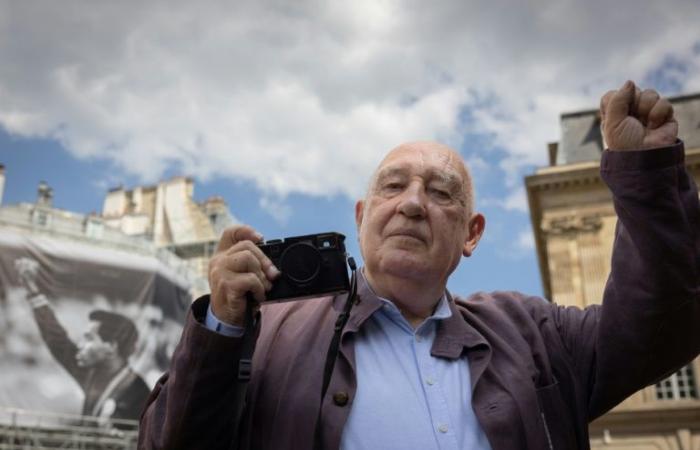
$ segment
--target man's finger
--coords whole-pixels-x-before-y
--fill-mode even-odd
[[[226,256],[230,257],[241,251],[247,251],[257,258],[263,271],[264,271],[268,279],[272,281],[280,274],[279,270],[275,267],[273,263],[264,253],[259,247],[249,240],[245,240],[237,243],[226,251]]]
[[[628,114],[631,116],[635,117],[639,117],[638,112],[638,110],[640,103],[642,91],[635,85],[634,90],[634,98],[631,104],[630,109]]]
[[[232,254],[226,254],[222,259],[222,263],[229,271],[237,273],[254,272],[262,270],[262,265],[257,256],[247,249],[245,250],[239,251]]]
[[[601,122],[603,122],[604,124],[605,118],[605,114],[607,107],[608,104],[610,100],[615,94],[618,91],[614,90],[611,90],[607,92],[601,97],[600,108]]]
[[[233,282],[229,285],[229,289],[227,293],[228,300],[232,301],[236,299],[240,296],[244,296],[249,292],[253,294],[254,299],[258,302],[263,302],[266,300],[265,291],[266,291],[265,287],[259,278],[254,273],[249,273],[245,274],[242,274]]]
[[[227,304],[233,306],[233,304],[242,301],[246,296],[248,292],[253,293],[258,301],[264,301],[264,295],[267,287],[260,277],[253,273],[238,274],[234,277],[230,273],[221,279],[218,286],[225,299]]]
[[[673,109],[671,103],[667,99],[663,98],[657,101],[649,112],[647,124],[648,128],[653,129],[660,127],[668,121],[673,118]]]
[[[656,91],[649,89],[645,89],[641,94],[639,104],[637,111],[637,116],[644,125],[648,124],[650,112],[660,97]]]
[[[262,235],[254,230],[252,227],[245,225],[239,225],[225,229],[222,235],[217,246],[217,252],[223,251],[228,249],[237,243],[243,240],[249,240],[253,242],[258,242],[262,240]]]
[[[631,81],[626,81],[622,88],[616,91],[607,102],[604,114],[604,127],[609,130],[615,129],[619,124],[629,116],[631,107],[633,107],[635,99],[635,84]]]
[[[267,276],[263,271],[263,266],[257,255],[248,250],[244,250],[231,255],[226,255],[222,262],[225,268],[232,273],[252,273],[256,275],[267,290],[273,286]]]

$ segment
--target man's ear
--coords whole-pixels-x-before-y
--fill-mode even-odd
[[[469,230],[463,249],[463,255],[466,257],[470,257],[476,248],[479,241],[485,230],[485,217],[479,213],[472,214],[472,216],[467,225]]]
[[[116,341],[109,341],[105,342],[102,343],[104,343],[104,347],[103,348],[104,352],[103,357],[108,358],[114,358],[118,356],[119,356],[118,349],[118,345]]]
[[[358,200],[355,205],[355,217],[358,234],[363,219],[364,205],[364,201],[362,200]]]

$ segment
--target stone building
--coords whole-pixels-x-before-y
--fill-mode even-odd
[[[94,247],[94,251],[98,253],[104,250],[125,252],[129,254],[152,258],[164,273],[170,274],[171,278],[176,279],[194,295],[208,290],[206,278],[193,270],[188,262],[174,254],[170,249],[157,246],[145,236],[124,233],[119,229],[107,225],[105,219],[93,213],[87,215],[54,207],[53,202],[53,190],[46,182],[42,181],[38,184],[35,202],[23,202],[15,204],[0,204],[0,233],[19,233],[26,236],[50,238],[58,242],[72,242]],[[0,188],[4,186],[4,168],[0,164]]]
[[[166,248],[188,263],[195,272],[206,280],[208,262],[216,247],[221,231],[236,222],[222,197],[212,197],[200,203],[193,200],[194,184],[192,178],[176,177],[151,186],[140,186],[127,190],[121,187],[113,189],[106,195],[103,205],[102,217],[107,226],[117,228],[126,234],[134,236],[142,236],[151,241],[159,248]]]
[[[2,201],[3,197],[5,180],[5,168],[3,164],[0,164],[0,205],[2,205]]]
[[[545,297],[559,304],[583,307],[600,302],[609,270],[616,217],[610,192],[599,176],[599,162],[603,147],[598,110],[588,110],[561,115],[561,142],[549,144],[549,165],[525,179],[541,277]],[[700,357],[668,378],[636,393],[610,412],[590,425],[592,449],[627,450],[666,449],[683,450],[700,450]],[[686,149],[686,165],[696,181],[700,185],[700,94],[670,98]]]

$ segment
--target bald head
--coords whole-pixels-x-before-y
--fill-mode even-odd
[[[377,179],[382,175],[397,169],[397,162],[407,156],[418,160],[422,164],[441,168],[435,175],[436,176],[451,184],[457,184],[459,188],[458,196],[466,208],[468,213],[472,212],[474,204],[474,196],[472,178],[469,170],[461,155],[453,149],[443,144],[430,141],[415,141],[401,144],[388,152],[375,171],[370,181],[368,193],[374,189]]]

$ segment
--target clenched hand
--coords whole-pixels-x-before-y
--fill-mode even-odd
[[[602,98],[600,108],[603,136],[608,148],[612,150],[647,149],[662,147],[672,145],[676,142],[678,134],[678,125],[673,115],[673,108],[668,100],[660,97],[656,91],[649,89],[640,91],[632,81],[627,81],[620,89],[607,92]]]

